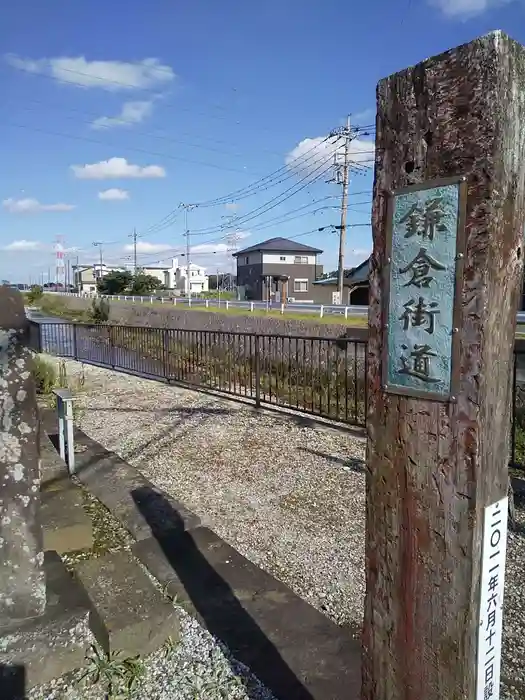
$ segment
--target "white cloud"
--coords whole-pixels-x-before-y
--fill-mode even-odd
[[[296,171],[320,174],[329,168],[334,159],[334,154],[340,162],[344,154],[344,145],[341,138],[340,145],[334,144],[334,139],[326,139],[326,137],[305,138],[285,156],[285,162],[288,167]],[[350,145],[349,155],[351,162],[369,165],[374,156],[375,145],[373,141],[354,139]]]
[[[12,198],[3,200],[2,205],[9,213],[16,214],[25,213],[30,214],[42,212],[67,212],[75,209],[75,205],[62,203],[50,204],[42,204],[37,200],[32,198],[28,198],[16,200]]]
[[[237,203],[233,202],[229,202],[225,204],[225,208],[226,210],[234,212],[237,211],[239,205]]]
[[[153,100],[147,101],[130,101],[123,104],[120,114],[114,117],[103,116],[98,118],[92,122],[91,126],[95,129],[110,128],[120,126],[129,126],[140,123],[146,118],[151,115],[153,107]]]
[[[127,179],[150,178],[161,178],[166,176],[166,172],[164,168],[157,165],[141,166],[128,163],[125,158],[114,157],[105,161],[101,161],[97,163],[81,165],[72,165],[71,168],[77,179],[93,179],[97,180],[126,178]]]
[[[372,248],[371,247],[367,248],[358,248],[349,250],[348,253],[350,257],[353,261],[357,260],[361,262],[366,259],[370,256],[372,252]]]
[[[368,108],[356,113],[351,115],[351,121],[355,126],[359,126],[359,122],[364,122],[369,123],[375,119],[376,113],[376,109]]]
[[[135,62],[109,61],[89,61],[84,56],[45,58],[37,60],[19,57],[15,54],[8,54],[4,57],[8,64],[15,68],[33,73],[45,74],[63,82],[86,88],[99,88],[110,91],[116,91],[151,88],[171,82],[175,78],[175,74],[170,66],[163,64],[156,58],[148,58]]]
[[[41,247],[41,243],[39,241],[35,241],[23,239],[19,239],[21,240],[16,240],[5,246],[3,250],[10,251],[33,251],[38,249]]]
[[[106,201],[116,201],[127,200],[129,199],[129,195],[128,191],[122,189],[116,188],[111,188],[106,190],[98,192],[98,199]]]
[[[460,18],[467,19],[482,14],[487,11],[511,2],[514,0],[429,0],[430,4],[440,9],[445,16],[452,18]]]
[[[136,248],[138,253],[148,253],[146,254],[162,252],[169,250],[173,248],[173,246],[169,244],[156,243],[152,243],[145,241],[137,241]],[[124,250],[127,252],[131,252],[134,251],[134,246],[131,244],[124,246]]]

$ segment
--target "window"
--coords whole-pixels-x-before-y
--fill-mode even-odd
[[[286,256],[280,256],[280,261],[285,262],[286,260]]]
[[[308,257],[306,256],[295,256],[294,261],[294,263],[299,264],[308,264]]]
[[[294,282],[294,292],[307,292],[308,290],[308,280],[306,279],[295,279]]]
[[[249,263],[249,256],[246,256],[245,259],[245,264],[248,265]]]

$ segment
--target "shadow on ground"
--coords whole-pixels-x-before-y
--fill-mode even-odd
[[[336,457],[325,453],[308,448],[300,447],[299,449],[312,455],[317,456],[332,463],[341,465],[355,472],[364,474],[366,471],[365,462],[362,460],[354,458],[349,458],[345,459],[340,457]]]
[[[150,525],[152,534],[159,544],[174,573],[183,586],[194,608],[210,633],[226,645],[236,660],[246,665],[263,684],[282,700],[313,700],[313,696],[301,683],[290,669],[274,646],[243,607],[231,588],[203,556],[195,542],[191,531],[185,533],[183,543],[181,538],[166,535],[165,525],[159,529],[158,511],[171,522],[171,528],[178,530],[184,528],[180,518],[163,496],[149,488],[140,488],[133,491],[132,495],[138,508]]]
[[[10,665],[0,664],[0,698],[3,700],[25,700],[26,696],[26,676],[25,667],[21,665]]]

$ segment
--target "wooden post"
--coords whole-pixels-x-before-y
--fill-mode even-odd
[[[378,103],[369,322],[366,595],[363,643],[363,700],[469,700],[499,697],[498,639],[501,635],[501,617],[507,483],[511,405],[511,372],[518,299],[522,285],[525,208],[525,49],[497,31],[381,81],[376,92]],[[490,545],[497,541],[490,527],[499,527],[497,617],[479,604],[487,597],[482,585],[489,571]]]

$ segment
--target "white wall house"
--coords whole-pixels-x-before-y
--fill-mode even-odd
[[[208,283],[208,275],[206,275],[205,268],[193,263],[190,263],[188,276],[188,266],[183,266],[177,267],[175,283],[175,289],[187,295],[191,292],[191,294],[198,294],[203,292],[207,292],[209,288]]]

